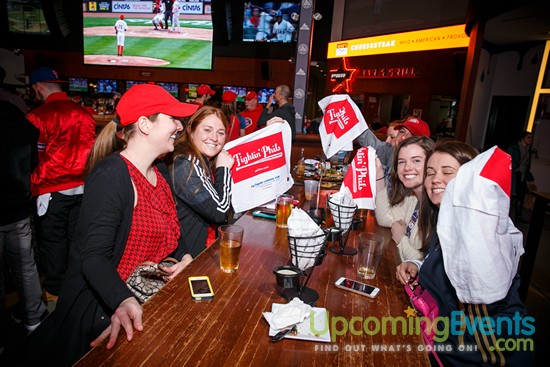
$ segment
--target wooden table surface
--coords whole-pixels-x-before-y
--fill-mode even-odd
[[[146,303],[143,308],[144,331],[136,333],[132,342],[127,342],[122,333],[112,351],[103,346],[93,349],[79,361],[78,366],[182,366],[186,365],[217,366],[274,366],[429,366],[428,354],[417,349],[424,345],[419,335],[404,335],[400,328],[394,335],[389,324],[386,336],[380,332],[368,336],[362,328],[363,321],[370,317],[382,322],[382,317],[406,317],[404,310],[410,305],[395,277],[395,269],[399,262],[399,256],[388,229],[377,227],[373,213],[368,212],[359,230],[352,232],[347,246],[357,247],[359,231],[372,231],[385,235],[386,242],[376,278],[367,282],[381,289],[379,295],[374,299],[336,288],[333,283],[342,276],[358,280],[356,269],[356,256],[350,257],[339,256],[328,251],[321,266],[316,267],[308,285],[320,294],[316,306],[328,309],[330,331],[343,330],[343,322],[339,321],[332,327],[333,317],[339,317],[348,321],[355,317],[353,325],[356,331],[335,335],[336,340],[327,343],[286,339],[273,344],[268,336],[269,327],[261,313],[270,310],[273,303],[285,303],[276,284],[273,269],[288,262],[290,256],[286,229],[276,228],[275,221],[245,215],[237,221],[245,230],[238,272],[232,274],[222,273],[219,268],[219,245],[215,243],[202,253],[177,277]],[[199,275],[209,275],[216,296],[211,301],[195,301],[191,299],[187,278]],[[368,329],[373,330],[377,321],[369,318]],[[301,190],[296,196],[303,197],[303,187],[295,187],[291,190]]]

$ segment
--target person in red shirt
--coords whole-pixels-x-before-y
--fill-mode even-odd
[[[253,91],[249,91],[245,97],[245,110],[241,112],[241,116],[243,116],[245,120],[246,127],[245,128],[245,134],[249,134],[257,130],[257,122],[263,110],[263,106],[258,103],[258,97],[257,93]]]
[[[197,98],[192,102],[196,104],[197,104],[201,107],[207,104],[207,103],[214,94],[215,96],[215,91],[211,89],[209,85],[203,84],[199,86],[198,86],[196,90],[197,94]]]
[[[67,266],[68,252],[75,225],[78,220],[80,207],[84,190],[84,181],[83,172],[86,160],[94,142],[96,122],[90,113],[83,107],[68,98],[61,86],[64,82],[52,68],[42,67],[32,72],[31,83],[37,98],[45,103],[28,113],[27,118],[40,132],[38,143],[38,163],[31,176],[31,193],[37,200],[36,229],[40,262],[44,275],[43,287],[45,288],[47,301],[55,302],[59,293],[63,277]]]
[[[234,140],[240,137],[245,135],[245,119],[236,112],[236,102],[237,94],[232,91],[228,90],[223,93],[222,98],[222,107],[221,109],[225,116],[228,122],[227,142]]]

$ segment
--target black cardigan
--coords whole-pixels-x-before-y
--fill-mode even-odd
[[[49,355],[42,362],[46,360],[53,365],[71,365],[91,348],[89,344],[109,325],[111,316],[123,300],[133,296],[116,270],[123,253],[131,225],[134,203],[134,192],[128,168],[123,159],[116,153],[99,162],[87,179],[79,219],[72,244],[68,269],[65,276],[55,312],[37,331],[34,342],[38,342],[38,349]],[[158,163],[157,167],[172,188],[167,168],[164,164]]]

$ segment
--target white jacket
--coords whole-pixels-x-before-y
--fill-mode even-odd
[[[440,208],[437,230],[442,250],[446,273],[457,293],[459,300],[464,303],[487,304],[503,299],[507,294],[517,270],[520,256],[524,253],[522,233],[514,226],[508,215],[510,200],[511,172],[511,160],[509,155],[495,146],[462,166],[459,170],[455,179],[448,183]]]

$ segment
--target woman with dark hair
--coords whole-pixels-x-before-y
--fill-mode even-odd
[[[495,188],[485,176],[483,168],[484,161],[476,159],[478,152],[467,144],[456,141],[443,141],[437,143],[427,159],[424,185],[425,189],[419,222],[419,232],[426,254],[424,261],[411,260],[404,262],[397,267],[396,276],[402,284],[413,289],[421,287],[422,292],[427,292],[438,307],[428,315],[420,315],[430,319],[427,335],[430,328],[442,328],[438,320],[447,321],[448,335],[444,340],[433,340],[435,353],[430,354],[432,365],[468,366],[472,365],[533,366],[533,351],[508,351],[503,345],[509,345],[509,340],[531,335],[534,331],[534,319],[528,317],[526,309],[518,295],[519,277],[516,273],[519,257],[523,251],[521,239],[509,240],[520,232],[509,226],[499,234],[504,241],[492,243],[496,228],[492,224],[511,222],[508,218],[497,218],[493,215],[485,216],[486,220],[479,220],[481,211],[472,209],[467,215],[473,218],[461,221],[451,212],[469,208],[455,201],[459,196],[463,201],[466,193],[471,192],[475,203],[483,202],[485,197],[495,206],[506,207],[506,193],[502,191],[500,200],[495,200]],[[499,286],[490,286],[494,281],[487,279],[480,292],[479,284],[470,280],[472,269],[481,267],[483,273],[495,275]],[[508,164],[506,157],[490,167],[498,172],[503,177]],[[457,236],[448,231],[449,217],[455,230],[465,234]],[[482,258],[483,265],[472,265],[472,258]],[[443,226],[437,226],[443,214],[447,217]],[[464,173],[461,179],[453,180],[460,173]],[[502,262],[509,266],[503,273]],[[514,241],[518,247],[512,249]],[[457,264],[461,271],[456,273]],[[462,186],[458,195],[458,186]],[[447,257],[452,256],[452,262]]]
[[[237,94],[232,91],[228,90],[222,94],[222,104],[221,109],[227,121],[228,129],[226,142],[234,140],[245,135],[245,131],[246,125],[244,118],[237,113],[236,102]]]
[[[227,138],[227,120],[221,110],[214,107],[206,106],[199,109],[190,119],[185,129],[175,144],[175,149],[172,156],[171,170],[178,211],[178,217],[181,223],[180,249],[194,258],[201,252],[215,239],[215,233],[214,226],[224,223],[227,219],[231,205],[231,168],[234,162],[233,158],[223,147]]]
[[[413,136],[399,143],[395,151],[391,176],[391,199],[388,195],[386,188],[384,169],[379,159],[376,159],[377,171],[376,191],[377,189],[375,216],[379,225],[391,228],[392,238],[397,245],[402,260],[415,259],[420,260],[424,257],[421,251],[422,244],[417,234],[418,228],[417,223],[420,205],[422,198],[425,158],[433,147],[433,142],[430,138],[423,136]]]
[[[166,257],[178,252],[179,224],[168,171],[164,164],[156,163],[158,157],[174,150],[174,143],[177,133],[183,129],[180,121],[173,116],[186,117],[196,110],[197,106],[180,102],[159,86],[144,84],[133,87],[122,96],[117,111],[122,127],[122,140],[115,138],[116,124],[112,122],[106,126],[94,143],[88,164],[89,173],[85,182],[86,188],[72,245],[69,263],[55,311],[36,332],[35,340],[40,345],[31,348],[30,358],[40,358],[40,364],[53,365],[72,365],[91,348],[108,339],[107,348],[113,348],[121,328],[125,331],[127,339],[131,340],[135,331],[143,330],[141,305],[127,286],[126,280],[138,265],[145,261],[159,262]],[[164,277],[169,281],[193,259],[179,256],[175,265],[162,269],[171,275]],[[111,154],[121,146],[122,151]],[[38,351],[48,353],[46,357]]]

